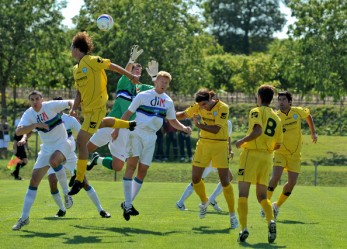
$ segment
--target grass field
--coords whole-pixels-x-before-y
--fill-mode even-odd
[[[347,164],[330,164],[337,155],[343,161],[347,156],[346,145],[347,137],[319,136],[319,144],[312,144],[309,137],[305,135],[304,140],[302,172],[299,177],[299,181],[292,195],[282,208],[277,221],[278,236],[274,245],[268,245],[266,222],[259,215],[260,207],[255,198],[254,187],[252,187],[249,202],[249,215],[248,219],[250,234],[247,243],[241,244],[236,242],[239,229],[231,231],[227,212],[217,213],[210,209],[205,219],[199,219],[198,197],[194,194],[185,202],[190,211],[183,212],[176,209],[175,204],[191,179],[191,165],[187,163],[153,163],[140,193],[134,203],[141,214],[127,222],[122,217],[122,211],[119,206],[124,197],[121,183],[122,171],[117,176],[117,182],[113,181],[114,173],[99,166],[87,173],[101,200],[103,207],[113,215],[111,219],[102,219],[92,203],[83,191],[74,198],[74,206],[68,210],[66,217],[58,219],[53,216],[58,210],[49,192],[48,182],[45,177],[39,188],[38,195],[30,214],[30,224],[19,231],[12,231],[11,227],[15,224],[20,215],[34,160],[21,170],[21,175],[27,180],[23,181],[13,181],[6,167],[7,160],[0,160],[0,248],[79,248],[83,246],[87,248],[171,248],[175,249],[214,248],[295,248],[346,248],[347,242],[347,197],[345,193],[347,184]],[[217,181],[217,174],[212,174],[206,180],[207,192],[211,194]],[[235,157],[230,165],[234,175],[237,170],[240,150],[234,148]],[[317,187],[313,186],[315,169],[312,162],[318,158],[322,159],[318,167]],[[217,200],[223,209],[227,209],[224,199],[221,195]],[[236,196],[238,190],[234,180],[234,192]],[[278,196],[281,189],[277,189],[273,198]],[[242,134],[235,134],[234,141]]]
[[[43,181],[30,215],[30,224],[24,227],[19,231],[12,231],[11,227],[15,224],[21,212],[23,197],[27,187],[27,182],[23,181],[1,180],[0,184],[1,194],[0,234],[1,248],[5,249],[10,248],[81,248],[81,246],[88,248],[178,248],[238,248],[242,247],[259,248],[346,248],[347,240],[347,218],[345,214],[347,200],[345,187],[316,187],[298,186],[288,202],[282,207],[277,223],[278,236],[275,244],[269,245],[267,241],[266,221],[259,216],[259,205],[256,201],[253,187],[249,201],[249,224],[250,236],[245,244],[236,243],[238,231],[229,229],[228,213],[217,213],[210,208],[205,219],[199,219],[198,199],[195,194],[185,202],[190,211],[180,211],[175,208],[175,203],[186,186],[182,183],[145,183],[134,205],[140,212],[139,216],[131,218],[128,222],[123,219],[121,210],[119,206],[122,200],[122,187],[120,182],[111,182],[95,181],[93,184],[102,202],[103,207],[113,215],[110,219],[102,219],[85,193],[81,192],[74,199],[74,206],[68,210],[66,217],[62,218],[54,218],[57,209],[49,192],[47,180]],[[221,207],[226,211],[226,204],[223,197],[219,195],[218,199]],[[207,184],[208,193],[213,192],[214,184]]]

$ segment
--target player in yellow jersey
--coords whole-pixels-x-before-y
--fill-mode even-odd
[[[200,130],[199,136],[192,164],[192,178],[193,188],[200,198],[201,202],[200,206],[200,218],[205,218],[209,202],[209,200],[206,194],[204,182],[202,179],[203,171],[209,166],[212,161],[212,167],[217,168],[224,195],[228,206],[230,217],[231,228],[238,228],[238,221],[235,214],[233,189],[230,181],[229,174],[228,155],[229,157],[228,140],[229,135],[228,130],[228,125],[229,109],[228,105],[217,99],[213,98],[215,94],[214,92],[207,89],[201,89],[196,93],[195,100],[196,103],[186,109],[185,111],[176,113],[177,119],[193,118],[194,123]]]
[[[77,90],[73,107],[70,112],[70,115],[77,116],[76,111],[81,104],[84,120],[81,129],[78,134],[77,139],[78,157],[76,178],[73,186],[69,193],[69,195],[77,194],[83,186],[83,182],[88,160],[88,154],[87,143],[92,135],[96,132],[106,114],[106,103],[108,99],[107,88],[107,78],[105,70],[110,70],[119,73],[128,77],[132,83],[139,83],[139,77],[126,70],[118,65],[113,63],[108,59],[90,55],[94,48],[94,47],[91,37],[85,32],[79,32],[72,38],[71,53],[72,57],[78,62],[73,69],[73,76]],[[129,122],[118,119],[116,118],[114,128],[134,128],[129,126]]]
[[[283,135],[281,121],[275,112],[269,106],[273,98],[274,90],[272,86],[268,85],[261,85],[258,89],[257,103],[258,107],[254,108],[249,112],[248,123],[248,130],[246,136],[236,142],[236,148],[243,148],[240,158],[240,165],[238,173],[239,198],[238,201],[238,211],[241,230],[237,241],[244,242],[249,235],[247,226],[248,204],[248,197],[251,184],[256,184],[256,193],[257,199],[264,211],[268,226],[268,239],[269,243],[274,243],[276,236],[276,222],[275,224],[271,203],[267,198],[267,186],[272,166],[273,151],[280,148],[283,141]]]
[[[279,208],[287,199],[290,195],[297,181],[301,168],[300,162],[301,162],[302,137],[301,126],[302,120],[306,120],[310,129],[312,141],[315,143],[317,142],[317,135],[312,117],[308,108],[296,107],[292,107],[292,94],[286,91],[278,94],[279,109],[277,113],[281,120],[283,127],[284,136],[283,143],[280,149],[275,151],[274,164],[272,176],[269,182],[267,194],[268,199],[270,200],[276,187],[280,179],[284,169],[286,169],[288,173],[288,181],[284,184],[282,192],[277,201],[272,204],[274,212],[274,217],[276,218],[279,212]],[[263,214],[263,210],[261,210],[261,214]]]

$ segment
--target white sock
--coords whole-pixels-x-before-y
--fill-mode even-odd
[[[29,217],[30,210],[36,198],[37,192],[37,187],[30,187],[30,185],[27,191],[24,199],[24,203],[23,207],[22,214],[21,218],[25,220],[26,219]]]
[[[57,193],[51,193],[53,198],[55,202],[58,206],[60,210],[65,211],[66,211],[66,210],[61,197],[59,191],[55,192]]]
[[[62,165],[57,166],[59,167],[53,168],[55,172],[57,178],[64,194],[64,195],[68,194],[69,191],[68,184],[65,171]]]
[[[135,177],[133,181],[132,182],[132,201],[133,201],[139,192],[142,186],[143,183],[144,182]]]
[[[182,195],[179,201],[179,203],[183,205],[185,201],[194,191],[192,183],[190,183],[185,190]]]
[[[132,205],[132,179],[124,178],[123,176],[123,188],[125,200],[125,206],[127,207],[131,207]]]
[[[92,201],[96,207],[99,213],[104,209],[102,207],[100,201],[95,190],[91,185],[90,188],[87,190],[86,191],[89,197]]]
[[[98,157],[97,162],[98,165],[102,165],[102,160],[103,162],[104,157]]]
[[[209,198],[210,202],[213,202],[211,203],[215,202],[216,197],[221,194],[221,193],[223,189],[221,183],[219,182],[216,187],[214,191],[210,197]]]

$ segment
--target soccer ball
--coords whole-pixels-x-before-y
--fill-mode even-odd
[[[107,31],[111,29],[114,23],[113,19],[110,15],[106,14],[103,14],[98,17],[96,22],[99,29],[103,31]]]

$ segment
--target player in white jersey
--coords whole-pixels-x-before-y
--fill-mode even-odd
[[[66,161],[63,165],[66,169],[70,171],[71,175],[75,175],[76,165],[77,161],[77,157],[75,153],[76,146],[74,137],[71,135],[74,130],[77,134],[82,126],[75,117],[64,114],[66,113],[62,113],[62,120],[65,126],[68,135],[68,139],[70,140],[73,147],[73,151],[68,157]],[[48,171],[48,178],[51,192],[52,196],[59,208],[59,210],[55,217],[62,217],[66,215],[66,211],[62,202],[57,185],[57,179],[54,171],[50,168]],[[85,176],[85,183],[84,188],[89,197],[95,205],[98,211],[102,218],[109,218],[112,216],[102,208],[100,201],[94,188],[90,185],[89,185],[88,181]],[[56,100],[62,100],[61,96],[53,99]],[[73,180],[70,180],[71,187],[74,181],[74,177]],[[65,204],[66,209],[70,207]],[[67,197],[71,198],[70,196]]]
[[[127,154],[128,154],[126,170],[123,179],[123,185],[125,201],[121,205],[123,212],[123,216],[127,222],[130,218],[130,215],[137,215],[139,214],[137,210],[133,208],[132,203],[138,193],[139,192],[152,160],[155,146],[156,136],[156,132],[162,127],[165,117],[175,129],[191,134],[191,128],[183,125],[176,119],[176,114],[173,101],[165,92],[169,86],[171,79],[171,75],[167,72],[161,71],[158,74],[154,82],[155,86],[154,89],[149,90],[139,93],[133,100],[127,111],[123,114],[122,119],[127,120],[136,112],[136,116],[135,120],[137,124],[134,131],[130,132],[127,148]],[[138,168],[137,175],[133,181],[132,177],[137,167]],[[115,130],[113,134],[117,134],[117,130]]]
[[[179,201],[176,202],[176,206],[179,210],[183,211],[187,211],[188,209],[186,208],[184,203],[186,199],[188,199],[194,191],[194,190],[193,186],[192,181],[186,188],[181,197]],[[217,211],[220,212],[223,210],[218,206],[216,199],[216,197],[223,191],[222,186],[220,182],[219,182],[216,187],[212,194],[208,197],[210,205]],[[228,152],[229,158],[230,159],[232,159],[234,154],[233,153],[231,145],[232,126],[232,122],[228,119],[228,132],[229,136],[228,141],[229,147],[228,145],[229,154]],[[212,161],[209,166],[204,170],[202,177],[202,179],[205,179],[212,171],[217,173],[217,169],[212,167]],[[230,182],[231,182],[233,178],[232,174],[229,169],[229,174]]]
[[[16,130],[16,134],[19,135],[27,134],[33,130],[37,130],[42,142],[38,156],[33,169],[28,189],[25,196],[22,214],[17,223],[11,228],[14,230],[19,230],[25,225],[29,224],[29,216],[30,210],[35,200],[37,193],[37,189],[43,177],[46,173],[50,166],[54,169],[58,180],[63,190],[64,194],[68,193],[67,181],[65,172],[63,168],[62,164],[73,150],[71,143],[67,138],[66,130],[61,118],[60,112],[72,106],[74,102],[67,100],[53,101],[43,102],[43,97],[41,93],[37,91],[33,91],[29,93],[30,108],[26,110],[21,119]]]

